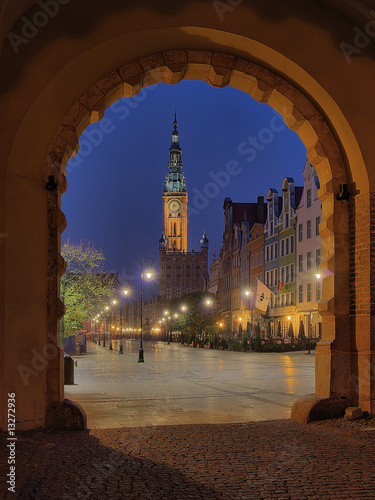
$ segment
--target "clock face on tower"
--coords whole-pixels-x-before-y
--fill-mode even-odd
[[[181,211],[182,207],[181,201],[179,199],[175,198],[169,200],[167,205],[169,212],[175,214]]]

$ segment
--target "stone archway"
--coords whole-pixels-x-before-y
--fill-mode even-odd
[[[150,0],[130,6],[116,0],[105,8],[98,2],[100,20],[95,9],[85,10],[84,1],[71,3],[64,1],[64,9],[15,55],[8,44],[2,48],[0,68],[7,76],[0,84],[0,103],[7,126],[0,138],[5,157],[0,167],[0,246],[0,298],[0,322],[5,333],[1,338],[0,389],[5,409],[6,392],[18,392],[18,428],[31,428],[46,425],[46,408],[56,409],[63,398],[62,359],[57,344],[57,322],[63,311],[58,298],[58,278],[65,266],[58,253],[60,235],[66,221],[59,207],[59,196],[66,188],[64,168],[72,149],[76,148],[79,136],[88,124],[99,119],[107,106],[121,97],[137,93],[141,87],[159,81],[176,84],[181,78],[197,78],[217,86],[231,85],[272,106],[283,115],[288,126],[297,132],[306,146],[309,159],[316,167],[322,186],[320,192],[323,208],[322,234],[324,242],[323,265],[326,270],[322,308],[324,319],[323,339],[318,348],[315,391],[323,397],[343,397],[371,413],[375,413],[375,381],[372,368],[375,355],[374,304],[375,263],[373,249],[375,218],[372,118],[375,112],[375,106],[365,82],[375,79],[374,50],[370,47],[348,65],[339,47],[340,41],[353,39],[353,26],[365,27],[371,16],[358,2],[291,0],[277,5],[270,0],[261,3],[246,0],[221,19],[209,1],[181,2],[174,12]],[[21,21],[12,27],[25,8],[30,19],[41,6],[34,0],[22,0],[13,8],[14,2],[5,2],[6,18],[0,29],[1,41],[11,29],[19,33]],[[341,184],[348,184],[349,201],[337,200]],[[3,412],[1,426],[6,429],[6,416]],[[55,176],[46,190],[49,175]]]
[[[50,234],[49,253],[49,268],[50,290],[48,298],[50,311],[62,311],[62,305],[57,298],[56,276],[63,271],[62,259],[59,253],[57,234],[62,232],[65,227],[65,218],[59,210],[59,193],[66,190],[65,167],[70,157],[79,150],[78,138],[88,125],[97,121],[104,116],[105,109],[122,97],[134,96],[144,87],[157,83],[175,84],[184,79],[200,79],[216,87],[232,86],[247,93],[257,101],[268,104],[282,115],[286,124],[299,135],[306,147],[308,159],[315,166],[320,182],[319,196],[322,202],[323,219],[321,225],[321,232],[323,243],[323,298],[320,305],[320,311],[323,317],[323,337],[317,349],[316,390],[319,395],[314,404],[324,398],[330,398],[334,402],[334,395],[345,396],[347,405],[356,396],[351,383],[350,358],[350,348],[346,341],[349,337],[349,261],[348,257],[349,227],[347,202],[336,197],[341,185],[349,183],[340,148],[324,118],[312,103],[289,83],[258,65],[226,54],[206,51],[186,50],[176,50],[151,55],[124,65],[91,87],[71,108],[57,131],[45,164],[45,180],[58,178],[59,191],[49,193]],[[51,335],[58,327],[56,316],[50,315]],[[328,366],[337,365],[339,369],[329,370]]]

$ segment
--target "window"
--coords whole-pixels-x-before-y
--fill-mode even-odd
[[[303,224],[301,224],[303,223],[299,224],[298,229],[298,240],[300,243],[303,239]]]
[[[299,302],[302,303],[303,301],[303,286],[301,285],[299,285]]]
[[[285,224],[285,228],[288,228],[289,226],[289,213],[286,213]]]
[[[316,300],[319,301],[321,300],[321,285],[320,281],[317,281],[316,284]]]
[[[315,252],[316,260],[316,266],[317,268],[320,263],[321,257],[321,249],[320,248],[316,249],[316,254]]]
[[[290,253],[294,253],[294,236],[293,234],[290,238]]]
[[[294,280],[294,264],[291,264],[290,267],[290,281],[293,282]]]
[[[200,265],[196,265],[196,269],[200,269]]]
[[[270,302],[270,308],[273,308],[274,306],[274,297],[275,296],[271,295]]]
[[[311,259],[311,252],[307,252],[307,264],[306,266],[307,270],[310,270],[312,266]]]
[[[284,305],[285,298],[285,294],[282,294],[281,297],[281,307],[285,306]]]
[[[261,282],[262,280],[262,273],[259,273],[258,278]]]
[[[311,220],[308,220],[307,223],[307,239],[311,238]]]
[[[285,271],[285,282],[288,283],[289,281],[289,266],[286,266]]]
[[[286,238],[285,243],[285,255],[288,255],[289,253],[289,238]]]
[[[273,222],[271,222],[270,225],[270,235],[274,234],[273,233]]]
[[[303,271],[303,257],[304,256],[300,255],[298,257],[298,271],[301,272]]]
[[[262,265],[262,252],[260,252],[259,255],[259,265]]]
[[[294,292],[291,292],[291,300],[290,305],[294,305],[295,300],[294,297]]]
[[[258,254],[255,254],[255,267],[259,266],[258,265]]]
[[[275,246],[275,253],[274,251],[275,255],[274,254],[276,260],[278,257],[278,244],[276,241]]]
[[[281,281],[284,282],[284,267],[282,267],[281,270]]]
[[[171,266],[167,266],[167,269],[171,269]]]
[[[321,219],[319,215],[317,218],[316,216],[316,220],[315,223],[316,229],[315,234],[318,235],[319,235],[319,229],[320,219]]]
[[[276,268],[274,271],[274,282],[276,286],[278,283],[278,271]]]
[[[270,275],[270,279],[269,286],[273,286],[273,273],[271,270]]]
[[[269,272],[266,272],[266,285],[268,286],[270,282],[269,281]]]
[[[281,242],[281,257],[285,256],[284,255],[284,247],[285,243],[283,239]]]
[[[186,269],[190,269],[190,265],[186,265]]]
[[[254,257],[252,254],[251,259],[251,268],[255,267],[254,266]],[[268,251],[268,246],[267,249]]]
[[[270,261],[269,260],[269,246],[267,246],[266,249],[266,262]]]
[[[308,189],[306,195],[306,204],[307,208],[311,207],[312,198],[311,193],[311,189]]]
[[[190,274],[186,274],[186,277],[190,278]]]
[[[270,245],[270,259],[272,262],[273,258],[273,245]]]
[[[312,299],[312,287],[311,283],[307,283],[307,300],[309,303]]]

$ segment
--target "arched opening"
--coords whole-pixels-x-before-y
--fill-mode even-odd
[[[258,8],[247,2],[232,11],[225,26],[209,2],[189,3],[174,13],[146,6],[147,13],[118,7],[103,14],[98,24],[95,12],[75,12],[87,17],[87,31],[79,33],[69,21],[70,5],[56,21],[72,28],[65,38],[52,22],[20,52],[16,74],[4,82],[3,110],[10,123],[0,140],[6,147],[6,162],[3,173],[2,205],[5,209],[1,233],[6,241],[0,251],[5,278],[1,285],[1,294],[6,298],[0,312],[6,335],[3,340],[2,393],[6,393],[7,380],[17,374],[13,387],[20,393],[19,428],[35,427],[46,424],[46,408],[58,405],[63,398],[61,354],[56,354],[57,322],[63,311],[58,298],[58,278],[65,266],[59,255],[59,240],[65,221],[59,207],[59,196],[65,189],[64,168],[69,157],[77,146],[79,136],[88,124],[103,116],[104,109],[120,97],[136,94],[142,86],[158,81],[176,83],[183,78],[200,79],[216,86],[231,85],[270,105],[283,115],[287,125],[299,134],[320,177],[323,218],[321,226],[323,245],[322,266],[332,274],[324,280],[322,310],[324,316],[323,339],[319,346],[316,370],[316,391],[323,397],[342,396],[374,413],[374,382],[371,376],[374,342],[371,330],[373,265],[369,250],[372,242],[373,203],[371,171],[372,140],[371,127],[372,105],[365,88],[353,94],[353,89],[364,85],[360,75],[370,80],[374,70],[372,61],[363,54],[353,61],[350,72],[337,42],[352,37],[353,23],[339,9],[331,11],[343,22],[330,18],[332,2],[306,3],[305,14],[292,1],[285,5]],[[0,61],[9,75],[16,59],[8,42]],[[208,17],[203,26],[195,26],[200,6]],[[49,175],[53,175],[59,190],[45,190]],[[298,42],[306,38],[306,27],[311,28],[308,47]],[[14,340],[23,345],[20,353],[11,348]],[[350,195],[348,203],[340,186],[346,184]],[[28,370],[26,381],[20,377],[18,367]],[[19,15],[18,11],[12,14],[8,30]],[[354,21],[360,23],[367,16],[361,15]],[[21,304],[23,309],[22,318],[17,312]],[[353,96],[353,102],[347,103],[347,95]],[[25,321],[29,335],[23,335]],[[48,151],[42,174],[40,168]],[[34,2],[24,0],[25,8]],[[18,103],[10,110],[8,102]],[[1,425],[5,429],[5,413]]]
[[[45,166],[46,181],[51,175],[59,179],[60,191],[65,191],[64,169],[70,157],[78,151],[77,139],[87,125],[103,117],[106,108],[120,98],[134,96],[144,87],[161,82],[172,84],[184,79],[199,79],[218,87],[229,85],[245,92],[258,101],[268,104],[281,114],[289,128],[297,133],[306,147],[308,159],[316,169],[320,182],[319,196],[322,202],[323,219],[321,223],[323,246],[322,268],[325,272],[320,310],[323,320],[322,340],[317,349],[316,392],[322,396],[331,397],[332,393],[345,394],[351,393],[349,364],[335,378],[326,376],[324,365],[329,360],[335,363],[335,353],[332,349],[332,342],[340,346],[340,358],[346,349],[342,329],[338,333],[335,323],[343,324],[348,316],[348,275],[349,263],[343,266],[343,259],[347,259],[346,249],[348,245],[348,216],[346,202],[335,198],[342,184],[349,184],[341,151],[325,119],[309,100],[284,80],[273,75],[259,66],[225,54],[214,53],[206,55],[206,63],[196,62],[199,55],[195,50],[170,52],[147,57],[148,67],[141,61],[136,61],[124,66],[118,73],[127,75],[122,83],[114,82],[103,97],[100,81],[79,100],[87,102],[89,96],[92,103],[89,109],[78,104],[68,114],[56,134],[56,140],[52,143]],[[59,225],[58,217],[50,221],[50,233],[49,260],[55,267],[50,269],[51,286],[56,288],[59,258],[57,241],[53,236],[61,232],[66,222],[60,213],[63,225]],[[50,213],[59,213],[59,192],[51,192],[49,196],[50,202]],[[50,311],[56,310],[56,293],[49,293]],[[50,317],[50,326],[54,322],[57,329],[57,318]],[[334,306],[337,300],[340,305],[340,314]],[[166,64],[171,58],[178,62]],[[335,265],[340,258],[340,268]]]

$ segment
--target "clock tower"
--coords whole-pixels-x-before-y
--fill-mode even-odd
[[[172,136],[171,146],[169,150],[169,160],[168,167],[169,171],[165,178],[165,182],[163,194],[163,234],[166,239],[166,243],[165,247],[167,252],[175,251],[182,252],[187,252],[187,205],[188,197],[186,191],[185,179],[182,169],[183,168],[181,155],[182,151],[179,142],[179,133],[177,129],[177,121],[175,112]]]
[[[205,231],[200,242],[200,251],[188,251],[187,238],[187,204],[188,200],[181,156],[182,152],[179,142],[179,133],[177,129],[178,125],[175,112],[171,145],[169,151],[168,173],[165,178],[163,193],[163,233],[159,241],[159,291],[162,305],[166,307],[168,300],[174,297],[180,297],[195,290],[206,290],[208,277],[208,241]]]

